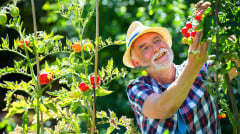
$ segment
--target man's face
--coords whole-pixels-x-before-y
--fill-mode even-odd
[[[132,50],[131,50],[135,57],[137,57],[133,60],[136,60],[137,66],[150,66],[148,69],[160,70],[165,69],[170,67],[173,62],[173,53],[171,49],[160,35],[156,33],[145,33],[136,39],[133,43]]]

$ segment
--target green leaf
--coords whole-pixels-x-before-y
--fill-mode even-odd
[[[58,110],[56,106],[54,105],[56,104],[54,104],[50,102],[50,103],[45,104],[47,107],[56,113],[58,112]]]
[[[46,107],[42,104],[40,104],[40,111],[44,112],[44,113],[48,111]]]
[[[209,7],[205,10],[204,15],[209,15],[212,9],[210,8],[212,7]]]
[[[8,121],[6,120],[2,120],[0,123],[0,129],[2,129],[8,125]]]
[[[130,73],[139,73],[147,69],[149,66],[145,66],[143,67],[139,66],[137,67],[132,69]]]
[[[108,134],[109,134],[116,128],[112,125],[111,124],[109,128],[108,126],[107,133]]]
[[[227,67],[226,70],[230,70],[231,68],[231,63],[232,63],[230,59],[227,63]]]
[[[73,113],[78,107],[79,105],[80,107],[81,103],[80,101],[76,101],[72,102],[72,103],[70,107],[70,111]]]
[[[201,31],[203,28],[204,21],[201,21],[195,30],[197,32]]]
[[[101,110],[101,111],[96,113],[97,118],[108,118],[107,113],[105,111]]]
[[[59,92],[57,91],[53,92],[47,92],[48,94],[54,96],[58,96],[59,94]]]
[[[73,102],[72,101],[71,99],[65,99],[60,101],[59,100],[58,104],[60,107],[64,107],[69,105]]]
[[[99,88],[97,88],[96,91],[96,96],[105,96],[110,94],[114,91],[110,91],[105,89],[101,87]]]
[[[63,36],[57,35],[53,37],[53,40],[59,40],[65,37]]]
[[[45,61],[45,70],[46,72],[50,72],[48,63],[49,62]]]
[[[80,133],[80,128],[77,122],[76,121],[72,121],[73,125],[75,129],[76,133]]]

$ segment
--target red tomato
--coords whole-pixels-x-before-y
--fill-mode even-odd
[[[43,85],[48,84],[51,80],[52,82],[53,77],[51,73],[52,72],[44,72],[40,73],[40,84]]]
[[[72,45],[72,49],[76,52],[79,53],[77,52],[81,52],[81,47],[80,43],[75,43]]]
[[[183,35],[188,38],[189,36],[190,38],[190,33],[187,32],[187,33]]]
[[[83,92],[87,91],[89,88],[83,81],[79,86],[80,90]]]
[[[20,42],[20,48],[23,49],[25,48],[24,43],[24,41],[26,46],[30,46],[29,41],[27,40],[23,41],[22,39]]]
[[[222,117],[222,115],[218,115],[218,118],[221,119]]]
[[[91,76],[90,78],[90,82],[93,87],[94,84],[94,76]],[[97,76],[97,87],[99,87],[99,82],[100,84],[101,80],[99,76]]]
[[[196,33],[196,31],[192,31],[191,34],[192,37],[195,37]]]
[[[189,29],[193,28],[192,27],[192,22],[191,24],[190,22],[186,24],[186,28]]]
[[[202,16],[196,16],[195,19],[197,20],[201,20],[202,18]]]
[[[181,32],[182,34],[186,34],[188,31],[188,29],[186,28],[182,28]]]

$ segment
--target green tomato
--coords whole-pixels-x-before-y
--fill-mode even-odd
[[[191,37],[187,39],[189,40],[187,41],[188,45],[192,45],[193,43],[193,39]]]
[[[7,20],[7,18],[6,14],[0,14],[0,25],[2,25],[6,24]]]
[[[188,44],[188,38],[187,37],[183,37],[182,40],[183,45],[184,44]]]
[[[11,7],[10,11],[10,15],[13,17],[18,17],[19,15],[19,8],[15,6],[14,6],[12,7]]]
[[[88,52],[94,49],[94,47],[92,43],[87,43],[83,45],[83,50],[87,52]]]

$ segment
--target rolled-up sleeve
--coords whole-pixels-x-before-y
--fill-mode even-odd
[[[137,112],[142,112],[142,107],[147,97],[153,93],[153,91],[150,85],[144,83],[140,83],[136,82],[138,83],[132,83],[128,85],[127,90],[127,94],[133,110]]]

